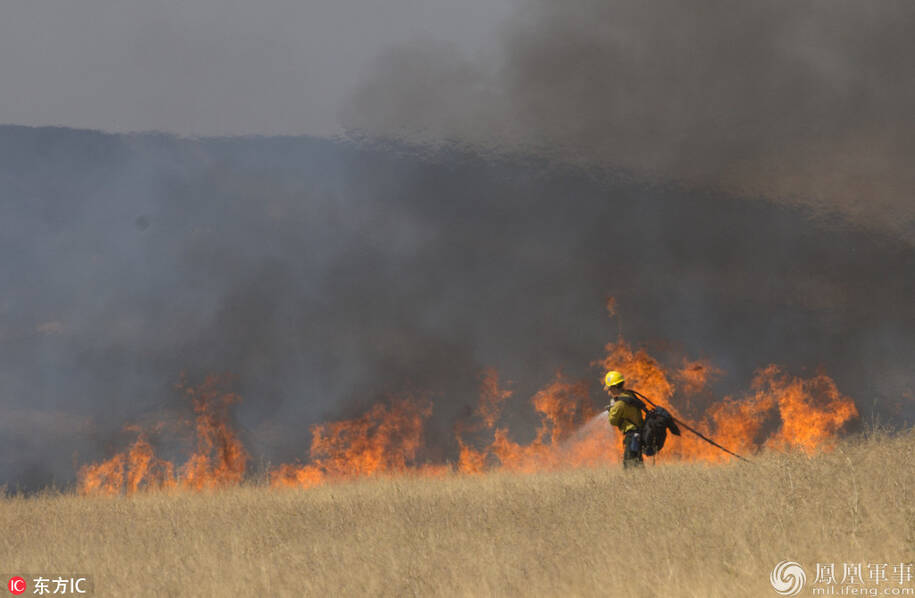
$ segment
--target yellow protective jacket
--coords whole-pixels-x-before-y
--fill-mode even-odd
[[[609,411],[609,421],[611,425],[616,426],[624,435],[631,430],[640,430],[644,422],[641,409],[635,405],[630,403],[624,399],[630,398],[635,399],[634,395],[629,391],[623,391],[622,395],[617,397]]]

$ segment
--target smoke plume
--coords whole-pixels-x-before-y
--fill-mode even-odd
[[[535,154],[581,165],[614,169],[651,182],[713,189],[739,196],[763,196],[804,206],[821,217],[833,215],[915,241],[915,203],[912,199],[915,153],[915,79],[911,76],[915,9],[912,3],[811,0],[737,4],[720,0],[641,2],[634,0],[552,2],[548,0],[524,0],[505,27],[501,53],[469,58],[449,47],[405,45],[379,59],[375,69],[343,114],[348,127],[370,134],[422,142],[455,142],[497,153]]]

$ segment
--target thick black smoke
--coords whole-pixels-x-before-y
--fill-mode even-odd
[[[835,213],[855,223],[915,241],[915,138],[913,56],[915,52],[915,3],[901,1],[863,2],[856,0],[781,0],[745,3],[711,0],[645,2],[638,0],[523,0],[504,30],[503,54],[470,59],[447,47],[404,46],[383,57],[343,115],[349,127],[371,134],[423,142],[454,141],[496,153],[535,154],[582,165],[622,170],[649,181],[715,189],[740,196],[758,196],[803,205],[820,215]]]
[[[29,487],[72,479],[74,465],[123,447],[122,424],[189,414],[173,387],[183,371],[193,380],[208,372],[232,372],[245,399],[236,416],[256,463],[306,456],[309,424],[357,413],[384,395],[415,391],[434,400],[430,459],[453,456],[452,425],[476,402],[481,368],[496,367],[514,384],[521,402],[562,368],[572,377],[599,375],[590,365],[618,330],[603,309],[608,293],[618,298],[624,334],[656,351],[707,357],[726,372],[717,392],[738,392],[757,368],[774,361],[801,375],[823,367],[868,417],[875,399],[879,414],[910,416],[915,352],[915,250],[897,237],[809,218],[805,210],[780,204],[648,184],[580,169],[551,167],[549,161],[498,161],[447,149],[419,156],[404,148],[363,146],[305,138],[183,139],[157,135],[111,135],[73,130],[2,127],[0,131],[0,481]]]

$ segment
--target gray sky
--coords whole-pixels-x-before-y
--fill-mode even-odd
[[[383,3],[363,0],[262,0],[254,3],[230,0],[4,0],[0,7],[0,124],[57,125],[113,131],[161,130],[186,135],[259,134],[339,134],[338,107],[370,67],[373,60],[391,46],[422,40],[450,43],[455,52],[473,55],[493,40],[499,24],[509,12],[511,0],[389,0]]]

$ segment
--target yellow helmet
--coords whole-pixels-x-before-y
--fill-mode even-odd
[[[604,380],[604,384],[606,388],[620,384],[626,381],[622,373],[618,371],[609,371],[605,376]]]

